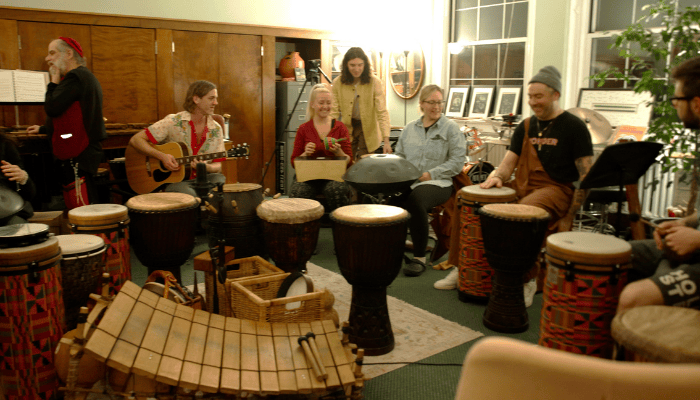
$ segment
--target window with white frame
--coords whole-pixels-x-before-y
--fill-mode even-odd
[[[450,73],[449,86],[487,85],[492,86],[524,86],[525,52],[527,34],[528,12],[528,0],[452,0],[451,39],[448,48],[450,52]]]
[[[615,48],[609,48],[614,41],[614,35],[624,30],[630,25],[638,21],[646,28],[653,29],[662,25],[662,21],[659,17],[647,20],[643,18],[649,14],[645,6],[656,4],[658,0],[590,0],[591,9],[588,35],[590,42],[590,63],[589,76],[615,66],[632,79],[629,84],[622,80],[608,79],[603,86],[607,88],[631,88],[637,79],[645,71],[638,69],[630,71],[631,59],[620,55],[620,50]],[[650,56],[645,59],[647,67],[662,71],[666,60],[655,60]],[[698,4],[698,0],[679,0],[677,7],[683,8]],[[596,83],[589,80],[589,87],[597,87]],[[641,55],[638,48],[628,48]]]

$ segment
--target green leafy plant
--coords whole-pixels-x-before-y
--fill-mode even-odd
[[[670,80],[671,69],[687,60],[700,55],[700,8],[696,6],[683,8],[677,7],[677,0],[660,0],[657,4],[644,6],[648,13],[615,37],[610,49],[619,49],[619,56],[630,59],[629,69],[622,71],[615,66],[590,76],[599,86],[603,86],[606,80],[615,79],[627,81],[629,87],[632,82],[634,91],[638,93],[649,92],[654,96],[653,113],[649,126],[647,140],[668,144],[661,161],[664,171],[683,171],[682,180],[688,181],[688,171],[693,171],[690,176],[691,194],[688,206],[688,214],[693,212],[698,190],[698,163],[700,152],[698,131],[689,132],[679,121],[675,109],[668,98],[674,94],[674,84]],[[660,21],[655,29],[646,28],[641,24],[651,21]],[[650,60],[661,67],[653,67]]]

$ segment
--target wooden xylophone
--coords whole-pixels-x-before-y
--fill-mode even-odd
[[[326,394],[343,390],[347,398],[361,397],[363,382],[361,370],[355,364],[351,346],[345,339],[341,342],[336,326],[329,320],[306,323],[267,323],[227,317],[188,307],[166,299],[127,280],[119,292],[107,306],[104,314],[85,344],[84,353],[121,373],[134,375],[179,388],[240,396],[288,394]],[[328,378],[317,377],[312,367],[313,361],[307,359],[299,337],[313,331],[320,359]],[[95,320],[100,307],[96,307],[88,318],[88,323]]]

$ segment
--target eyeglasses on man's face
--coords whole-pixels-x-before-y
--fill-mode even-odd
[[[445,101],[425,101],[423,102],[431,106],[438,105],[440,105],[441,106],[445,104]]]
[[[695,97],[693,96],[673,96],[668,99],[673,102],[680,101],[688,101],[693,99]]]

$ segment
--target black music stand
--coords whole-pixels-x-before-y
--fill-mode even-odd
[[[664,144],[653,142],[629,142],[607,146],[590,169],[583,181],[579,185],[579,189],[592,189],[610,186],[618,186],[621,194],[625,185],[636,184],[654,162],[663,148]],[[615,229],[619,234],[619,226],[621,219],[621,209],[620,202],[618,202],[617,219],[615,223]]]

